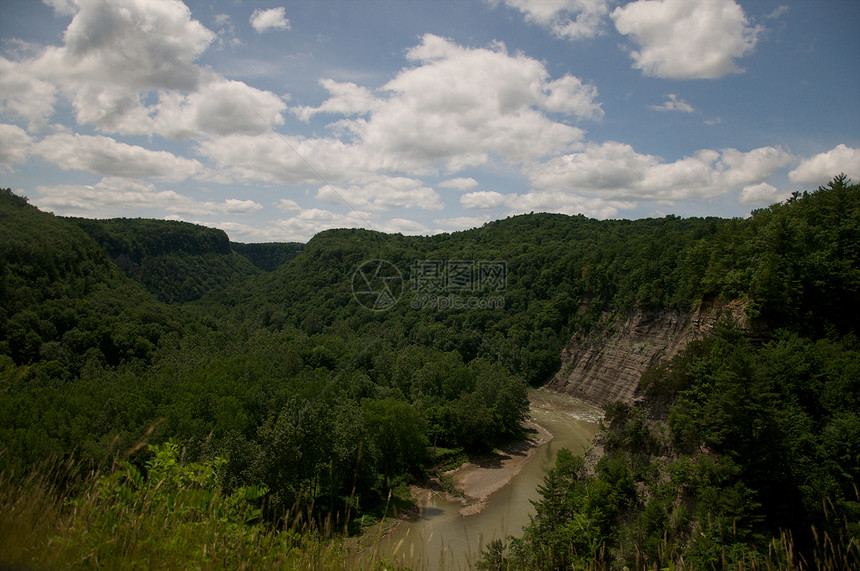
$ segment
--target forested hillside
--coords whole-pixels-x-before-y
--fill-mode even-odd
[[[127,279],[106,257],[103,250],[74,224],[38,210],[6,189],[0,193],[0,297],[3,301],[0,310],[0,352],[9,362],[28,366],[28,374],[49,384],[75,380],[86,365],[113,367],[132,360],[148,363],[164,335],[183,331],[182,316],[156,301],[139,285]]]
[[[226,234],[221,230],[175,221],[136,219],[118,219],[100,220],[71,218],[71,220],[96,240],[112,261],[128,275],[141,283],[162,302],[183,302],[195,300],[213,291],[242,282],[257,271],[251,261],[234,251]]]
[[[551,569],[602,566],[640,568],[771,568],[848,569],[860,566],[860,359],[858,296],[860,289],[860,188],[838,177],[825,189],[793,196],[788,202],[757,212],[751,220],[735,223],[731,239],[695,247],[711,249],[707,264],[724,272],[721,295],[747,295],[752,301],[752,311],[769,325],[769,340],[758,348],[730,322],[723,323],[712,337],[691,344],[676,358],[645,373],[640,381],[641,401],[632,406],[616,403],[606,408],[607,427],[587,461],[564,452],[544,482],[536,516],[520,538],[494,542],[483,555],[483,569]]]
[[[524,539],[497,549],[487,565],[550,569],[575,564],[695,562],[718,556],[738,561],[753,551],[766,554],[770,539],[791,528],[798,549],[813,549],[810,525],[843,518],[856,523],[858,450],[850,444],[857,425],[857,320],[860,289],[860,187],[842,179],[740,220],[681,218],[597,221],[578,216],[535,214],[507,218],[472,230],[426,237],[391,235],[365,230],[329,230],[302,246],[232,245],[221,231],[181,223],[140,220],[67,220],[43,213],[6,189],[0,197],[0,463],[16,474],[28,474],[46,459],[67,466],[101,466],[107,473],[99,485],[116,487],[132,508],[144,500],[192,506],[203,496],[181,497],[183,486],[206,491],[215,536],[277,528],[285,517],[351,532],[406,501],[406,485],[423,476],[442,458],[481,451],[522,434],[520,422],[529,413],[525,387],[542,385],[558,370],[560,350],[575,332],[587,333],[605,314],[635,308],[691,308],[704,301],[744,299],[753,324],[769,342],[756,349],[727,325],[716,338],[693,346],[683,356],[643,378],[644,404],[633,408],[610,407],[602,446],[607,455],[593,466],[564,457],[543,491],[545,499]],[[106,536],[78,538],[110,561],[126,561]],[[200,507],[189,507],[176,525],[192,525]],[[161,489],[151,478],[166,473],[173,485]],[[112,504],[96,493],[94,513]],[[788,512],[777,498],[791,494]],[[766,481],[778,482],[772,493],[763,488]],[[191,539],[180,560],[196,549]]]

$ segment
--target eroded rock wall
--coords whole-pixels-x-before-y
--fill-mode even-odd
[[[651,366],[675,356],[692,340],[704,336],[714,328],[720,317],[727,316],[735,320],[742,329],[748,329],[744,303],[739,300],[728,303],[702,304],[693,312],[683,312],[672,310],[651,311],[636,309],[622,315],[605,314],[601,324],[586,335],[576,334],[561,354],[562,367],[546,387],[551,390],[569,395],[593,405],[601,407],[612,401],[632,402],[635,398],[641,374]]]

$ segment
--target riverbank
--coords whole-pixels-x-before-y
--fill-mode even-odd
[[[501,447],[490,454],[471,459],[458,467],[409,489],[415,506],[394,518],[391,509],[385,521],[364,531],[371,533],[369,537],[363,533],[361,555],[379,561],[384,560],[410,568],[429,571],[473,568],[484,546],[490,541],[520,534],[534,512],[532,503],[538,496],[537,489],[555,462],[555,456],[559,449],[566,448],[578,454],[584,453],[599,429],[600,410],[563,395],[533,389],[528,392],[531,408],[529,422],[525,425],[527,438]]]
[[[362,538],[356,540],[352,546],[360,551],[377,544],[381,539],[393,533],[402,523],[421,519],[424,509],[432,503],[434,496],[452,504],[462,504],[458,514],[464,517],[482,512],[491,496],[509,484],[533,458],[538,448],[550,442],[554,436],[545,428],[530,418],[523,423],[523,428],[530,436],[526,439],[510,443],[495,451],[474,458],[449,471],[442,473],[442,477],[450,476],[454,488],[446,490],[439,478],[431,478],[422,485],[412,485],[409,489],[414,506],[391,517],[370,526],[362,532]]]
[[[415,504],[411,509],[398,514],[372,531],[379,537],[392,533],[401,522],[415,520],[421,517],[423,509],[430,504],[434,496],[441,497],[447,502],[462,505],[458,513],[464,517],[481,513],[485,508],[490,497],[509,484],[533,458],[539,449],[553,439],[553,434],[534,419],[534,409],[557,412],[591,423],[598,423],[602,418],[602,411],[566,395],[539,389],[530,389],[529,394],[533,414],[523,424],[523,428],[530,436],[526,439],[510,443],[495,451],[472,459],[449,471],[442,473],[440,477],[450,477],[447,487],[437,478],[431,478],[423,485],[410,485],[410,495]],[[582,438],[591,439],[583,431]]]

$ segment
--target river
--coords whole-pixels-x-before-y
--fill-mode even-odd
[[[530,501],[538,498],[537,487],[543,483],[544,476],[553,465],[557,451],[565,447],[580,455],[584,452],[597,432],[601,411],[572,398],[542,390],[530,390],[531,418],[554,436],[549,442],[538,447],[534,456],[508,485],[489,497],[486,508],[479,513],[465,517],[460,515],[461,504],[447,501],[441,494],[434,493],[417,519],[400,523],[394,531],[380,541],[376,558],[409,567],[416,571],[426,571],[472,569],[479,557],[482,546],[495,539],[502,539],[510,535],[519,535],[535,511]]]

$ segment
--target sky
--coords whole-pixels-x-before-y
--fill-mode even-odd
[[[524,212],[556,212],[605,219],[681,216],[744,217],[797,191],[816,189],[841,172],[860,182],[860,2],[853,0],[654,0],[318,1],[0,0],[0,186],[26,196],[41,209],[67,216],[179,219],[220,228],[236,242],[307,241],[320,230],[348,227],[424,235],[461,230]]]

